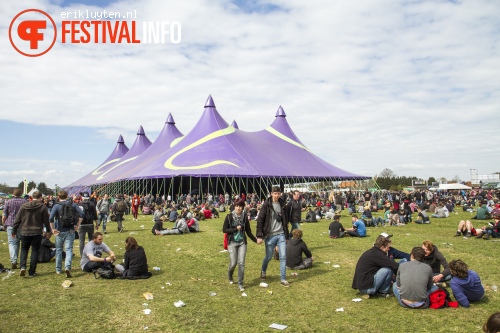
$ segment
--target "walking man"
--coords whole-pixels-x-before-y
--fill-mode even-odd
[[[29,249],[32,248],[29,272],[28,271],[29,277],[35,277],[39,251],[42,239],[43,227],[45,226],[47,232],[50,232],[49,217],[48,209],[44,204],[42,200],[42,193],[36,190],[32,195],[33,201],[24,203],[21,207],[16,217],[12,230],[11,238],[16,238],[18,230],[21,227],[21,243],[20,272],[20,276],[24,277],[26,273],[26,265]]]
[[[96,231],[98,231],[101,224],[102,222],[102,230],[103,234],[106,234],[106,225],[110,208],[110,200],[108,194],[104,194],[103,198],[102,198],[97,202],[98,220],[96,227]]]
[[[257,217],[257,244],[265,243],[265,248],[266,254],[262,263],[261,278],[265,280],[268,263],[272,259],[275,247],[278,247],[280,266],[281,285],[289,288],[289,283],[286,279],[286,240],[289,234],[288,227],[288,217],[285,208],[285,203],[281,197],[281,190],[279,186],[272,186],[271,197],[264,202],[260,211]]]
[[[66,191],[62,190],[58,193],[59,201],[53,208],[49,218],[50,225],[56,238],[56,274],[60,274],[62,267],[62,261],[63,243],[66,254],[65,261],[65,273],[67,278],[71,278],[71,267],[73,255],[73,245],[75,238],[75,230],[78,230],[79,226],[83,219],[83,212],[78,207],[78,206],[69,199]],[[57,218],[58,224],[56,229],[54,229],[54,219]]]
[[[7,231],[9,250],[11,265],[12,270],[17,269],[17,260],[19,255],[19,251],[20,235],[15,235],[18,237],[12,237],[12,231],[15,219],[22,205],[27,202],[25,199],[21,198],[22,190],[16,187],[13,192],[13,198],[7,201],[3,211],[2,222]]]
[[[295,229],[300,229],[299,223],[301,220],[301,213],[303,210],[301,204],[299,191],[295,190],[293,193],[292,199],[287,205],[287,215],[289,216],[289,220],[291,224],[291,228],[290,233]]]

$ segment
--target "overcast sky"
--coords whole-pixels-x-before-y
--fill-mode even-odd
[[[96,168],[114,149],[118,135],[123,134],[126,143],[130,148],[140,124],[153,142],[171,111],[181,133],[188,134],[201,115],[206,98],[211,93],[219,112],[228,123],[236,120],[241,131],[259,131],[271,124],[277,109],[282,104],[293,131],[307,147],[329,163],[354,173],[372,176],[389,167],[398,175],[440,178],[470,180],[470,168],[486,175],[500,170],[500,22],[500,2],[496,0],[442,1],[319,1],[288,0],[264,1],[180,0],[172,1],[148,0],[106,1],[9,0],[0,2],[0,90],[1,94],[0,123],[2,142],[0,158],[0,182],[15,186],[25,177],[36,182],[45,181],[49,187],[67,185]],[[179,21],[183,38],[179,44],[61,44],[61,37],[47,54],[35,58],[23,56],[15,51],[8,39],[9,23],[18,13],[30,7],[44,10],[60,25],[62,12],[78,10],[136,11],[138,24],[147,21]]]

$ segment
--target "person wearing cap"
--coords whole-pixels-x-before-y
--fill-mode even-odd
[[[83,219],[78,228],[79,241],[80,257],[82,254],[82,252],[85,245],[85,235],[87,235],[88,241],[91,241],[94,231],[94,225],[97,225],[97,212],[95,204],[90,200],[90,196],[88,192],[84,192],[81,194],[82,200],[76,205],[82,210],[83,214]]]
[[[390,246],[387,255],[391,260],[393,260],[400,259],[399,264],[404,263],[402,262],[410,261],[410,254],[407,253],[399,250],[393,247],[392,246],[392,239],[393,235],[388,234],[384,232],[379,235],[383,237],[384,237],[390,241]]]
[[[227,248],[230,261],[228,268],[228,279],[230,284],[233,284],[233,275],[236,265],[238,265],[238,286],[240,291],[244,291],[243,280],[244,282],[244,273],[245,259],[247,248],[247,235],[255,243],[258,241],[252,233],[250,224],[245,209],[245,199],[240,199],[235,204],[235,208],[231,213],[227,214],[223,225],[222,232],[228,234],[228,244]]]
[[[357,289],[360,293],[365,294],[369,297],[376,295],[384,297],[388,297],[391,283],[392,276],[397,272],[399,265],[387,256],[391,243],[390,239],[383,236],[378,236],[372,248],[364,252],[359,259],[356,265],[354,277],[353,276],[352,288]]]
[[[431,267],[422,262],[426,252],[420,247],[413,247],[411,254],[411,260],[400,265],[397,272],[396,281],[393,285],[393,292],[401,306],[412,309],[425,308],[429,308],[429,294],[438,288],[433,285],[433,279]]]
[[[265,243],[265,257],[263,260],[260,278],[266,279],[266,273],[269,261],[272,259],[275,247],[277,246],[279,255],[281,285],[289,288],[289,283],[286,279],[286,242],[289,233],[288,228],[288,216],[286,212],[285,202],[281,196],[281,190],[279,186],[272,186],[271,197],[265,200],[257,217],[257,244]]]

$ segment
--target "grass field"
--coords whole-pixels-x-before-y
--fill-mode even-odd
[[[260,288],[260,269],[265,247],[250,242],[247,250],[245,284],[247,297],[242,297],[236,285],[229,285],[227,281],[228,253],[221,252],[223,240],[222,229],[223,217],[201,222],[202,232],[186,235],[157,237],[151,234],[151,216],[140,216],[138,223],[126,217],[124,233],[116,233],[116,224],[109,222],[104,242],[116,252],[120,261],[123,257],[125,238],[132,234],[146,250],[150,268],[157,266],[162,269],[146,280],[96,280],[92,274],[82,272],[79,268],[80,254],[73,261],[73,286],[65,290],[61,285],[65,278],[55,274],[55,263],[38,264],[36,279],[18,277],[19,269],[8,279],[6,273],[1,274],[0,287],[2,298],[0,309],[0,332],[144,332],[258,332],[275,331],[267,327],[273,323],[288,325],[287,332],[480,332],[482,325],[491,313],[500,310],[498,293],[491,290],[491,286],[500,284],[500,269],[494,258],[500,243],[472,238],[453,237],[460,219],[472,217],[470,213],[459,212],[446,219],[433,219],[430,225],[411,224],[400,227],[368,228],[368,237],[360,239],[348,238],[333,240],[327,236],[329,221],[301,225],[305,239],[315,258],[313,268],[293,277],[288,270],[290,289],[280,286],[278,261],[272,260],[267,271],[269,288]],[[380,232],[393,234],[393,246],[407,252],[427,239],[432,240],[449,261],[460,258],[479,274],[486,289],[486,298],[468,308],[412,310],[401,308],[394,297],[387,299],[368,299],[356,304],[352,299],[360,296],[351,286],[354,269],[359,256],[370,247]],[[0,236],[0,262],[9,267],[7,236],[4,231]],[[350,226],[350,219],[344,211],[341,221],[346,227]],[[150,291],[155,297],[148,302],[142,295]],[[187,306],[178,308],[173,303],[181,299]],[[143,309],[151,309],[150,316],[143,313]],[[79,254],[77,240],[73,251]],[[344,308],[344,312],[336,312],[336,308]],[[475,228],[484,225],[476,221]],[[251,227],[255,233],[255,221]],[[208,296],[213,291],[217,296]]]

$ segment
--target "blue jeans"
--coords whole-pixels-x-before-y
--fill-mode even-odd
[[[264,240],[266,249],[266,255],[262,263],[262,272],[266,272],[269,262],[273,257],[275,247],[278,246],[279,257],[280,263],[280,276],[282,281],[286,280],[286,242],[284,234],[279,234],[267,238]]]
[[[293,231],[295,229],[300,229],[299,222],[291,222],[290,225],[291,223],[290,237],[291,239],[291,231]]]
[[[13,227],[11,226],[7,226],[7,232],[9,249],[10,257],[10,262],[13,264],[17,263],[17,261],[19,254],[20,244],[20,240],[19,229],[18,231],[18,235],[17,233],[16,238],[12,238],[12,231]]]
[[[228,279],[233,281],[233,275],[236,265],[238,265],[238,285],[243,285],[244,275],[244,270],[245,260],[247,245],[243,242],[230,242],[228,245],[228,251],[230,259],[228,270]]]
[[[103,212],[99,213],[98,218],[97,226],[100,226],[102,221],[103,226],[102,229],[103,233],[107,232],[106,231],[106,226],[108,215],[108,213],[101,213]]]
[[[401,299],[401,296],[399,292],[399,288],[398,288],[396,283],[394,283],[393,286],[393,292],[396,297],[397,298],[400,305],[404,307],[411,308],[428,308],[430,304],[430,302],[429,297],[427,297],[425,301],[421,303],[409,304],[403,303]],[[437,286],[433,285],[429,291],[428,289],[428,296],[438,288]]]
[[[56,250],[56,272],[61,272],[62,268],[62,258],[63,246],[64,244],[64,249],[66,253],[65,264],[65,269],[71,270],[72,259],[73,255],[73,245],[75,238],[75,230],[70,230],[72,231],[61,232],[57,235],[55,240]]]
[[[382,293],[388,293],[390,288],[391,279],[393,275],[392,269],[385,267],[381,267],[377,272],[374,277],[374,282],[372,288],[364,289],[359,289],[360,293],[366,294],[373,295],[379,292]]]

